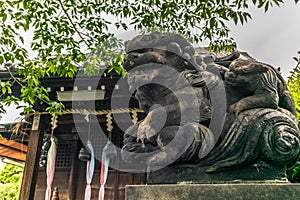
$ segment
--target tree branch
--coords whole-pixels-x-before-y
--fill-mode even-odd
[[[63,11],[66,15],[71,24],[76,32],[85,44],[88,46],[88,44],[85,40],[81,33],[77,30],[76,26],[73,21],[71,17],[68,13],[63,4],[62,0],[59,0],[59,2],[63,10]]]
[[[11,77],[14,81],[15,82],[17,82],[20,86],[24,86],[12,73],[10,70],[11,69],[7,66],[5,67],[9,73]]]

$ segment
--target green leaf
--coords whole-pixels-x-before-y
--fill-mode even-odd
[[[7,14],[5,13],[0,14],[2,15],[2,21],[5,22],[7,18]]]
[[[233,18],[235,24],[237,25],[238,21],[238,16],[236,15],[234,15]]]
[[[269,8],[269,3],[271,2],[267,1],[265,5],[265,7],[264,11],[267,12]]]
[[[1,88],[2,94],[5,94],[7,90],[6,87],[3,87]]]
[[[19,38],[22,43],[23,45],[24,43],[24,38],[21,36],[19,36]]]

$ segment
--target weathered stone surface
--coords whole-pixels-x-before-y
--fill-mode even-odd
[[[191,183],[196,184],[201,183],[222,183],[226,182],[259,181],[272,181],[288,182],[286,178],[286,167],[284,166],[272,165],[267,163],[260,160],[252,163],[252,164],[246,167],[234,170],[224,171],[217,173],[206,173],[209,167],[209,166],[204,167],[197,165],[189,165],[169,166],[160,170],[155,171],[148,174],[147,180],[147,184],[172,184]]]
[[[295,114],[295,104],[280,73],[273,67],[250,58],[241,57],[236,49],[230,56],[219,58],[213,53],[202,47],[196,54],[194,47],[180,35],[173,33],[162,33],[157,32],[138,36],[125,43],[125,50],[128,55],[123,65],[128,71],[128,82],[130,92],[135,95],[146,115],[145,119],[130,127],[125,131],[122,152],[122,158],[129,162],[142,165],[142,170],[149,172],[148,183],[204,182],[244,180],[272,180],[285,178],[285,168],[292,166],[300,157],[300,132],[297,126],[297,118]],[[186,164],[193,166],[185,168]]]
[[[300,184],[291,184],[269,183],[245,183],[243,184],[206,184],[176,185],[152,185],[126,186],[126,200],[194,200],[223,200],[227,199],[234,200],[278,200],[299,199],[300,189]]]

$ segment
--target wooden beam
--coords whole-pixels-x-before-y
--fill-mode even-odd
[[[3,137],[1,137],[0,140],[0,145],[6,147],[16,150],[18,150],[22,152],[25,152],[26,154],[27,150],[27,145],[17,142],[13,140],[9,140]]]
[[[0,143],[0,156],[6,158],[17,161],[22,162],[24,163],[26,159],[26,152],[24,152],[17,150],[13,148],[10,148],[6,146],[2,146]]]
[[[44,132],[46,128],[46,125],[49,124],[50,119],[50,115],[40,115],[39,113],[35,113],[34,116],[32,128],[31,132],[30,132],[28,148],[25,165],[24,171],[21,188],[20,195],[20,200],[33,200],[34,198],[35,191],[38,172],[39,165],[39,161],[43,139]]]

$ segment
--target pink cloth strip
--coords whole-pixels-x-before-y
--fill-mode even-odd
[[[51,187],[54,179],[55,169],[55,164],[57,148],[57,147],[54,136],[53,138],[52,136],[51,141],[51,145],[48,152],[47,161],[47,167],[46,171],[47,177],[47,187],[45,195],[45,200],[50,200],[51,196]]]

